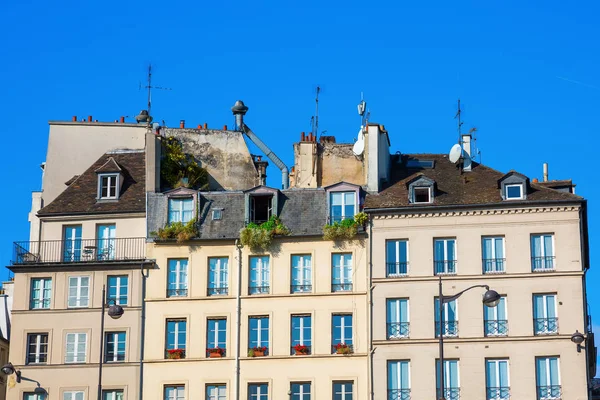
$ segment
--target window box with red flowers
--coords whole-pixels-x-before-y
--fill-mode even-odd
[[[296,355],[309,355],[311,351],[309,350],[311,350],[310,346],[302,345],[303,344],[298,344],[293,347],[293,348]]]
[[[167,359],[184,359],[185,357],[185,349],[168,349],[170,350],[166,350],[165,355]]]
[[[348,344],[343,343],[339,343],[333,346],[333,348],[334,352],[338,354],[352,354],[353,352],[353,346]]]
[[[249,349],[248,354],[249,357],[262,357],[266,355],[267,351],[267,347],[265,346],[256,346],[258,347],[253,347]]]
[[[226,349],[218,347],[214,348],[209,348],[207,349],[207,353],[209,358],[220,358],[225,356],[226,350]]]

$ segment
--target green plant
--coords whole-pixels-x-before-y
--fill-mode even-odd
[[[161,161],[161,166],[160,171],[162,183],[166,186],[173,188],[184,186],[198,189],[208,187],[208,174],[206,170],[202,168],[191,154],[184,153],[182,144],[176,137],[168,137],[163,140],[164,151],[164,155]]]
[[[269,220],[259,225],[254,223],[250,223],[240,231],[240,241],[242,245],[250,247],[252,249],[259,249],[266,250],[270,245],[274,236],[276,235],[285,236],[290,234],[290,230],[283,224],[277,216],[271,216]]]
[[[360,226],[364,226],[368,221],[368,215],[364,212],[358,212],[354,217],[354,221]]]
[[[158,232],[151,232],[151,235],[163,240],[172,239],[177,239],[177,242],[180,243],[191,239],[198,236],[198,232],[195,220],[192,220],[185,224],[181,222],[176,222],[169,224],[163,228],[159,228]]]
[[[323,238],[326,240],[337,240],[346,239],[350,240],[356,235],[358,226],[357,222],[353,219],[345,219],[341,221],[337,221],[330,225],[328,224],[323,227]]]

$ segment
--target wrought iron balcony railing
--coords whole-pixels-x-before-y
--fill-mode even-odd
[[[168,289],[167,292],[167,297],[186,297],[188,294],[188,289],[186,288],[173,289],[175,288],[171,289]]]
[[[211,288],[208,288],[208,296],[227,295],[228,295],[228,287],[215,287]]]
[[[508,320],[485,320],[484,323],[484,330],[485,336],[504,336],[508,335]]]
[[[537,400],[562,400],[562,391],[560,385],[553,385],[551,386],[537,386]]]
[[[534,331],[536,335],[558,334],[558,318],[535,318],[534,321]]]
[[[434,260],[434,265],[435,275],[446,274],[451,275],[456,273],[457,260],[436,260],[435,262]]]
[[[460,388],[459,388],[449,387],[451,388],[446,388],[443,390],[444,394],[444,399],[447,400],[459,400],[460,398]],[[438,398],[440,397],[440,390],[439,387],[436,391]]]
[[[409,389],[388,389],[388,400],[411,400],[411,390]]]
[[[458,337],[458,321],[445,321],[443,327],[444,337]],[[439,321],[436,321],[435,326],[435,336],[439,338],[440,329],[440,325]]]
[[[410,322],[398,322],[396,323],[387,323],[387,339],[400,339],[409,337],[409,332]]]
[[[482,260],[483,268],[484,273],[489,274],[500,273],[504,273],[505,271],[505,259],[503,258],[494,258],[492,259],[484,259]]]
[[[510,388],[508,387],[488,387],[486,390],[486,400],[506,400],[510,399]]]
[[[270,286],[266,285],[268,286],[250,286],[248,290],[250,295],[261,294],[269,294],[270,292]]]
[[[311,293],[312,291],[312,284],[293,284],[295,285],[291,285],[291,293]]]
[[[13,250],[12,265],[46,264],[115,262],[124,261],[137,261],[145,259],[146,238],[141,237],[135,238],[91,239],[59,240],[14,242]]]
[[[408,262],[399,262],[391,263],[387,262],[386,276],[390,278],[397,277],[402,277],[408,275]]]
[[[351,283],[335,283],[333,284],[332,285],[332,292],[352,291],[353,289],[353,284]]]
[[[532,270],[535,272],[552,271],[555,267],[554,262],[555,256],[544,256],[542,257],[531,257],[532,263]]]

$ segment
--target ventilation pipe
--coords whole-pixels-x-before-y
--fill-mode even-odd
[[[547,182],[549,177],[548,170],[548,163],[543,163],[543,182]]]
[[[289,185],[289,172],[287,167],[277,155],[271,151],[261,139],[257,137],[247,125],[243,121],[244,116],[248,110],[248,107],[244,105],[243,101],[238,100],[231,109],[235,117],[236,125],[236,129],[244,133],[282,172],[282,189],[287,189]]]

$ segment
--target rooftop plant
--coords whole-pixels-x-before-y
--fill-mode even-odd
[[[332,224],[327,224],[323,226],[323,238],[326,240],[351,240],[356,236],[358,227],[366,224],[368,220],[367,214],[363,212],[360,212],[352,218],[345,219],[341,221],[337,221]]]
[[[202,168],[191,154],[185,153],[181,141],[174,137],[168,137],[163,140],[164,151],[160,169],[161,181],[163,185],[171,188],[175,188],[183,186],[198,189],[204,188],[208,187],[208,174],[206,169]]]
[[[250,247],[252,249],[257,249],[266,250],[270,245],[274,236],[282,236],[289,235],[290,231],[280,220],[277,216],[274,215],[269,218],[269,220],[259,225],[254,223],[250,223],[240,231],[240,241],[242,245]]]
[[[192,220],[185,224],[181,222],[174,222],[168,225],[163,228],[159,228],[158,232],[151,232],[151,236],[157,237],[162,240],[176,239],[178,243],[184,242],[198,236],[198,232],[196,222],[195,220]]]

